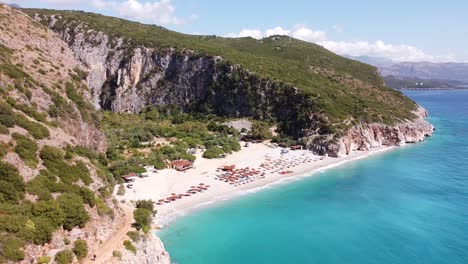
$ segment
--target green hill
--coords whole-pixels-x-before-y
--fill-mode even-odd
[[[344,120],[364,120],[368,122],[380,122],[391,124],[402,120],[415,118],[411,112],[415,107],[414,102],[399,93],[385,86],[375,67],[339,56],[318,45],[284,36],[273,36],[259,40],[251,38],[223,38],[215,36],[197,36],[178,33],[158,26],[142,24],[121,19],[86,12],[33,9],[23,9],[30,15],[39,14],[47,16],[60,14],[63,18],[54,25],[54,30],[59,31],[81,25],[85,25],[90,29],[103,32],[112,37],[122,37],[134,47],[139,46],[160,48],[171,47],[179,50],[186,49],[194,50],[203,55],[214,55],[223,57],[233,64],[239,64],[260,77],[274,80],[300,88],[303,92],[316,98],[319,105],[331,122],[337,125]]]

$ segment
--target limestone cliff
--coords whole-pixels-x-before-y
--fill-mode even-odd
[[[136,44],[129,39],[108,35],[90,28],[84,21],[63,21],[62,15],[43,15],[33,12],[33,17],[53,30],[71,47],[76,58],[91,70],[87,80],[92,92],[92,101],[96,107],[119,112],[138,112],[149,105],[177,105],[188,111],[192,110],[232,117],[249,117],[273,121],[281,132],[297,138],[304,138],[310,148],[318,153],[339,156],[355,150],[363,150],[374,146],[391,145],[417,141],[432,133],[432,127],[418,115],[399,120],[396,125],[386,125],[378,123],[355,122],[348,123],[337,134],[332,128],[336,123],[332,124],[318,101],[319,95],[311,95],[292,85],[268,78],[263,78],[238,64],[232,64],[223,57],[208,55],[190,49],[160,48],[151,48]],[[370,91],[377,90],[373,85],[336,72],[315,67],[313,72],[327,77],[337,83],[355,90],[365,87]],[[376,96],[375,100],[385,100]],[[337,126],[342,128],[344,123]]]
[[[337,157],[349,154],[354,151],[362,151],[377,147],[386,146],[395,146],[407,143],[415,143],[423,141],[427,137],[433,135],[434,127],[423,119],[429,115],[423,107],[419,107],[415,114],[419,117],[411,121],[407,121],[393,126],[380,124],[361,124],[351,127],[345,135],[337,139],[330,136],[326,137],[312,137],[307,141],[311,149],[318,153]]]

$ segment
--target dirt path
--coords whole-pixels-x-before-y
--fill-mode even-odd
[[[133,223],[133,216],[129,208],[125,208],[125,220],[122,226],[103,244],[99,248],[97,251],[91,253],[86,259],[81,262],[87,264],[93,264],[108,263],[112,256],[112,252],[122,246],[123,241],[127,239],[127,232],[131,230],[132,228],[131,224]],[[92,259],[93,255],[96,255],[96,259],[94,262]]]

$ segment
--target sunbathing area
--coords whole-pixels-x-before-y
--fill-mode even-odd
[[[243,146],[240,151],[219,159],[208,159],[202,158],[202,151],[196,153],[196,161],[192,164],[186,164],[179,161],[166,169],[157,171],[151,170],[134,179],[131,183],[126,183],[125,194],[116,196],[121,202],[150,199],[156,202],[158,212],[156,222],[163,225],[179,213],[196,207],[203,204],[209,204],[217,200],[223,200],[227,197],[235,196],[244,191],[249,190],[269,184],[285,178],[293,177],[304,174],[310,175],[312,171],[322,168],[331,166],[366,155],[365,151],[341,158],[332,158],[315,155],[307,150],[300,150],[288,151],[279,147],[273,147],[267,144],[251,144],[247,147]]]

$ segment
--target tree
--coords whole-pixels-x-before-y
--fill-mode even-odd
[[[4,258],[8,259],[8,260],[16,262],[20,261],[24,259],[25,255],[21,248],[23,246],[23,242],[20,239],[13,236],[0,236],[0,255]]]
[[[88,249],[87,242],[84,240],[79,239],[74,242],[74,244],[73,251],[79,261],[86,257],[88,253]]]
[[[63,224],[64,229],[69,230],[73,229],[76,226],[83,228],[86,223],[90,218],[87,212],[84,207],[84,203],[82,198],[75,194],[70,194],[66,193],[61,195],[57,200],[59,204],[65,215],[65,218]]]
[[[65,219],[65,214],[59,204],[56,200],[51,199],[51,200],[44,201],[40,201],[32,205],[32,212],[33,216],[37,216],[38,217],[40,216],[48,218],[50,222],[55,226],[53,227],[58,227],[62,225]]]
[[[260,121],[254,121],[251,128],[250,133],[251,136],[256,139],[270,139],[272,138],[272,134],[270,130],[270,125],[269,127],[268,123]]]
[[[150,210],[143,208],[136,208],[133,213],[135,222],[134,225],[134,227],[138,230],[143,229],[143,231],[145,231],[149,230],[152,218],[151,215],[152,214]]]
[[[156,214],[156,210],[154,208],[154,202],[151,200],[138,200],[136,204],[136,208],[140,208],[149,210],[153,215]]]
[[[225,152],[220,148],[217,146],[211,146],[213,147],[209,147],[203,154],[203,157],[208,159],[212,159],[217,158]]]

